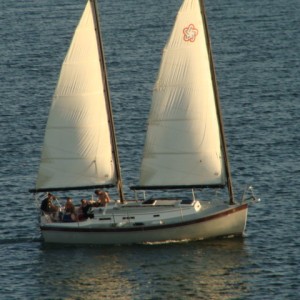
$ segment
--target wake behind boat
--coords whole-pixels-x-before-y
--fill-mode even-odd
[[[139,185],[131,188],[136,191],[154,190],[159,192],[159,196],[141,200],[137,197],[131,201],[125,200],[116,140],[99,23],[95,0],[89,0],[74,34],[73,39],[63,64],[50,111],[46,129],[41,161],[36,186],[32,191],[37,194],[41,192],[55,192],[116,187],[120,198],[100,206],[92,206],[88,215],[79,219],[80,210],[77,206],[72,213],[77,217],[64,222],[66,207],[60,207],[57,212],[42,212],[40,225],[44,242],[55,243],[86,244],[124,244],[206,239],[215,237],[243,235],[247,218],[248,200],[257,200],[252,193],[248,199],[245,194],[238,205],[235,200],[233,190],[218,94],[207,27],[203,2],[198,0],[185,0],[180,9],[168,42],[165,47],[160,69],[154,88]],[[225,187],[228,191],[228,202],[196,198],[198,190]],[[170,191],[175,192],[175,196],[170,196]]]

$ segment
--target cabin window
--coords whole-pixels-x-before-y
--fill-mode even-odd
[[[151,205],[155,205],[156,200],[151,198],[142,202],[144,204]]]
[[[180,203],[180,204],[189,205],[193,204],[194,200],[192,199],[183,199]]]
[[[137,222],[132,224],[135,226],[144,226],[144,223],[140,222]]]

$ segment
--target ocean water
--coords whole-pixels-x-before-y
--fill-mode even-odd
[[[0,95],[1,99],[0,122],[0,279],[0,299],[300,299],[300,240],[299,236],[300,138],[298,131],[300,111],[300,89],[298,81],[300,74],[300,4],[299,0],[282,1],[276,0],[226,0],[206,0],[206,7],[227,138],[235,188],[238,192],[247,184],[252,184],[262,201],[250,207],[246,234],[243,239],[228,239],[202,242],[149,245],[103,247],[47,246],[42,243],[38,225],[38,213],[28,189],[34,187],[48,110],[61,64],[73,32],[85,4],[84,0],[22,0],[18,1],[0,1]],[[137,181],[153,84],[158,70],[162,49],[170,31],[181,0],[148,1],[126,0],[98,0],[105,52],[126,195],[131,195],[128,187]]]

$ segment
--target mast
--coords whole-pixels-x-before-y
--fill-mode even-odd
[[[102,70],[102,74],[104,74],[103,79],[103,84],[105,92],[105,98],[108,116],[109,125],[111,134],[111,138],[113,150],[113,154],[115,162],[116,173],[117,177],[117,187],[120,198],[121,203],[125,202],[124,201],[124,196],[122,182],[119,157],[115,133],[112,110],[112,104],[111,106],[109,87],[107,78],[107,74],[105,62],[104,53],[101,35],[99,18],[97,12],[97,7],[96,0],[89,0],[91,4],[93,15],[96,34],[99,54],[100,62],[100,66]]]
[[[219,124],[221,137],[221,146],[222,144],[224,158],[226,175],[227,179],[227,184],[229,195],[229,204],[234,204],[234,197],[230,167],[228,156],[223,122],[221,110],[219,95],[217,84],[215,69],[212,54],[210,41],[207,22],[204,3],[204,0],[199,0],[201,11],[203,18],[204,31],[205,31],[209,60],[213,85],[213,91],[214,89],[216,108],[217,112],[217,116]]]

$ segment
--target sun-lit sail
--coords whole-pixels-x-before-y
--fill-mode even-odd
[[[174,26],[168,42],[165,47],[157,80],[154,86],[150,116],[148,122],[148,128],[142,163],[140,181],[141,187],[170,186],[205,186],[224,185],[226,180],[224,163],[221,148],[221,140],[217,114],[210,62],[204,25],[198,0],[185,0],[180,9]]]
[[[36,186],[36,190],[59,188],[76,188],[116,184],[116,174],[115,161],[113,155],[107,111],[107,105],[105,99],[103,79],[101,68],[95,27],[96,27],[91,2],[88,1],[62,66],[60,75],[53,99],[46,129],[40,167]]]

